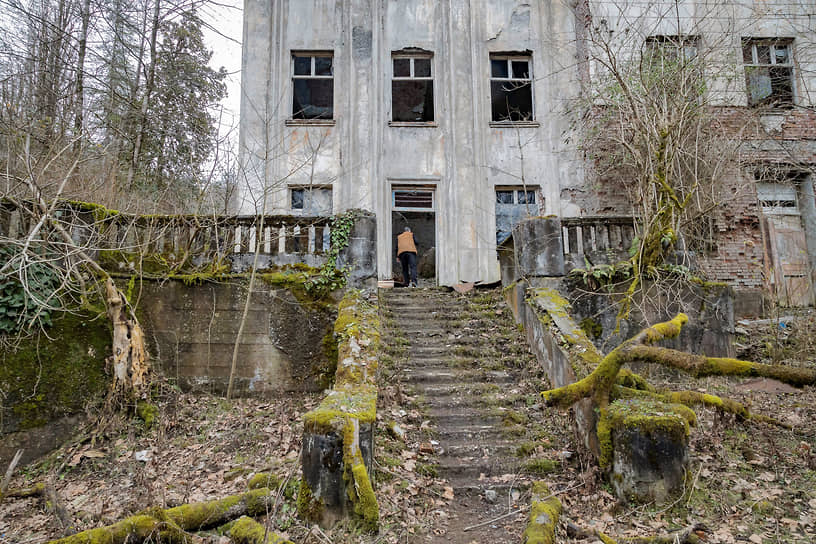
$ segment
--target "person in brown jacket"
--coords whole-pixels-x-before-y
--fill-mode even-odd
[[[406,226],[403,232],[397,238],[397,242],[398,250],[397,255],[402,265],[403,281],[406,286],[410,280],[410,287],[417,287],[417,251],[415,238],[410,228]]]

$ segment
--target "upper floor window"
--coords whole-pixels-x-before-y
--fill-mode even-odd
[[[329,52],[322,53],[292,53],[292,78],[293,96],[292,119],[333,119],[333,54]]]
[[[320,216],[331,215],[332,211],[332,187],[292,187],[290,190],[290,208],[293,212],[305,215],[311,215]]]
[[[392,58],[393,69],[392,90],[392,122],[413,122],[426,123],[434,121],[434,108],[432,62],[432,56],[428,54],[419,55],[401,54],[395,54]]]
[[[749,106],[767,105],[788,106],[793,105],[793,64],[791,46],[791,40],[777,39],[751,39],[743,39],[742,47],[745,70]]]
[[[491,77],[490,81],[491,91],[491,99],[492,121],[496,122],[507,121],[530,121],[534,120],[532,81],[532,58],[528,55],[490,55],[490,61]]]
[[[658,35],[656,36],[651,36],[646,39],[643,57],[650,65],[664,70],[668,67],[677,66],[682,66],[694,61],[697,55],[699,39],[695,36]]]

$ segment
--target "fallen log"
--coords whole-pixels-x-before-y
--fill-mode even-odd
[[[50,544],[137,544],[150,538],[155,542],[159,536],[161,542],[173,543],[190,541],[189,531],[197,531],[220,526],[243,516],[255,517],[267,514],[272,508],[277,498],[277,494],[266,487],[216,500],[187,504],[167,509],[153,508],[109,526],[81,532],[71,536],[50,541]]]
[[[705,540],[703,535],[709,532],[708,528],[702,523],[695,523],[675,532],[655,536],[635,537],[627,537],[615,539],[600,531],[593,529],[586,529],[578,526],[569,520],[566,525],[567,534],[570,538],[581,539],[594,538],[599,540],[604,544],[702,544]]]

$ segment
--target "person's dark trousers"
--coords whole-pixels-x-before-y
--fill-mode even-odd
[[[399,257],[402,267],[403,281],[407,286],[409,282],[410,277],[410,284],[417,285],[417,254],[413,252],[404,252],[399,255]]]

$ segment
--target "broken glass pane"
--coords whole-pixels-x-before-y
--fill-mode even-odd
[[[311,75],[311,61],[312,57],[308,56],[294,56],[294,75]]]
[[[332,76],[332,57],[315,57],[315,75],[322,76]]]
[[[398,122],[432,122],[434,119],[433,80],[392,80],[392,120]]]
[[[791,104],[793,101],[792,76],[790,67],[775,66],[769,68],[769,73],[772,89],[772,95],[775,102],[781,104]]]
[[[771,60],[770,59],[770,45],[762,45],[756,44],[757,58],[757,64],[770,64]]]
[[[500,191],[496,190],[496,202],[500,204],[513,204],[513,191]]]
[[[532,100],[532,89],[529,82],[525,83],[505,81],[491,81],[491,99],[492,121],[528,121],[533,119]]]
[[[293,79],[293,85],[294,89],[293,96],[293,119],[333,119],[333,79]]]
[[[291,209],[303,209],[304,207],[305,189],[291,189]]]
[[[529,65],[528,61],[515,61],[511,61],[513,78],[522,79],[530,79],[529,70]]]
[[[410,77],[410,58],[394,58],[393,61],[394,77]]]
[[[508,64],[506,59],[491,59],[491,77],[496,78],[509,78],[508,68]]]
[[[746,67],[746,76],[749,99],[749,104],[754,105],[759,103],[772,94],[771,80],[768,67]]]
[[[535,191],[529,190],[525,192],[524,190],[518,190],[518,204],[534,204],[536,201],[535,195]]]
[[[431,77],[431,60],[428,58],[415,58],[414,61],[414,77]]]
[[[788,55],[788,50],[787,46],[782,46],[776,45],[778,46],[774,46],[774,55],[776,64],[786,64],[789,62]]]

